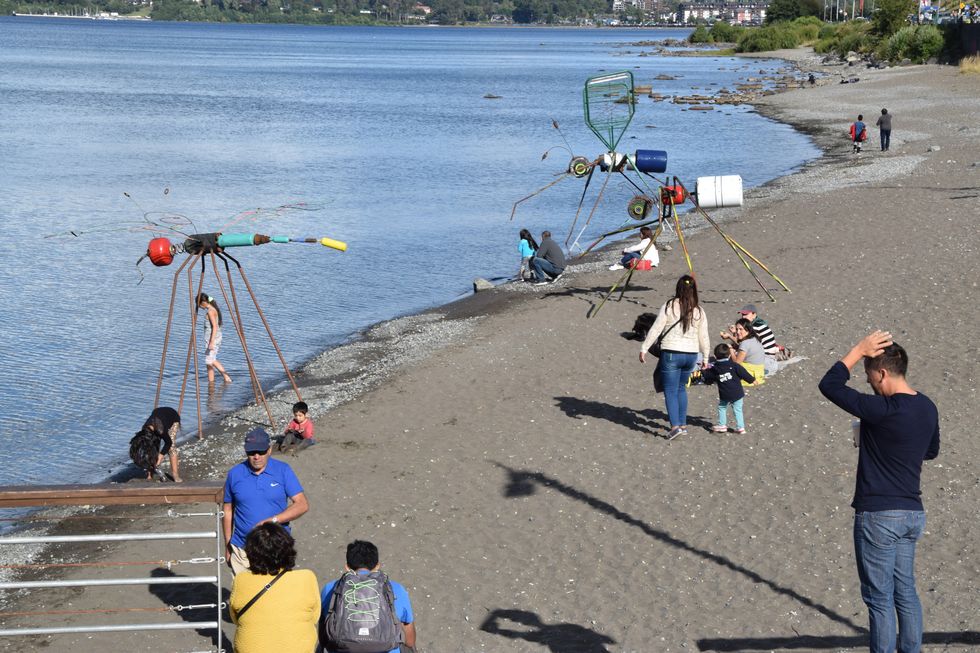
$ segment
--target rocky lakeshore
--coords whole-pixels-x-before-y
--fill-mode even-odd
[[[799,172],[748,192],[745,207],[719,212],[727,230],[791,286],[771,304],[720,237],[704,229],[687,242],[713,333],[731,322],[742,305],[755,302],[780,341],[805,357],[747,395],[745,436],[710,434],[717,397],[713,388],[693,387],[690,394],[691,433],[668,443],[663,400],[651,388],[652,365],[637,362],[638,343],[623,336],[639,313],[657,310],[687,267],[678,248],[661,254],[661,268],[637,274],[622,301],[609,301],[592,320],[585,315],[620,274],[606,270],[613,254],[574,263],[558,284],[539,287],[511,283],[424,314],[380,324],[355,343],[322,355],[306,367],[299,380],[316,418],[318,445],[289,459],[304,485],[312,510],[294,524],[302,567],[313,569],[324,583],[339,574],[347,541],[358,537],[378,543],[385,569],[412,594],[421,651],[857,651],[867,646],[867,615],[860,596],[851,543],[854,452],[848,417],[819,396],[815,384],[832,363],[872,328],[888,328],[910,352],[910,382],[937,402],[941,415],[942,453],[923,470],[923,497],[929,521],[917,555],[918,585],[925,610],[926,651],[980,650],[978,519],[980,445],[967,428],[977,402],[978,259],[980,210],[980,76],[961,76],[954,67],[915,66],[862,72],[859,84],[825,84],[754,99],[757,111],[810,133],[826,153]],[[9,651],[202,650],[214,645],[209,634],[192,630],[148,636],[144,633],[50,636],[5,641]],[[257,416],[246,409],[223,421],[202,443],[185,447],[186,477],[220,481],[227,467],[241,459],[240,437]],[[65,593],[7,595],[5,610],[94,610],[114,604],[108,590],[87,588]],[[884,106],[894,115],[891,151],[878,153],[875,129],[862,155],[851,155],[846,130],[860,112],[870,121]],[[168,543],[112,545],[114,560],[167,559]],[[141,591],[130,604],[157,607],[191,600],[190,595]],[[154,509],[138,514],[118,528],[174,528]],[[35,625],[21,617],[2,617],[1,627]],[[78,618],[54,614],[39,622],[56,626]],[[280,418],[288,414],[290,397],[274,401]],[[779,53],[817,67],[809,53]],[[55,554],[71,561],[79,551],[60,550]]]

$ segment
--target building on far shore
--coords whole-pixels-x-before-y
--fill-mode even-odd
[[[740,0],[736,2],[721,2],[697,1],[691,2],[684,2],[679,5],[677,15],[679,22],[690,23],[700,20],[705,21],[723,20],[735,24],[761,24],[765,19],[768,2],[764,1]]]

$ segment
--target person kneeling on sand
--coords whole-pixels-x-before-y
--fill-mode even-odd
[[[642,260],[650,261],[651,267],[657,267],[659,264],[659,254],[655,244],[651,244],[651,240],[653,236],[653,231],[648,227],[642,227],[640,230],[641,241],[635,245],[627,247],[622,250],[623,255],[620,262],[609,267],[609,270],[621,270],[630,265],[633,260]]]
[[[324,585],[321,595],[321,617],[319,627],[320,652],[332,653],[339,650],[351,650],[347,644],[356,643],[359,650],[383,653],[398,653],[405,650],[414,651],[416,636],[413,612],[408,593],[403,586],[392,580],[382,571],[377,547],[372,542],[356,540],[347,546],[345,570],[339,578]],[[370,610],[374,616],[371,621],[362,620],[358,623],[356,616]]]
[[[564,253],[561,248],[551,237],[551,232],[546,230],[542,234],[542,240],[531,262],[537,286],[558,280],[563,274],[566,264]]]

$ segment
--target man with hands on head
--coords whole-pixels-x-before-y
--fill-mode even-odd
[[[223,529],[227,560],[234,574],[247,570],[249,565],[244,549],[246,537],[255,526],[268,522],[280,523],[289,531],[288,523],[307,512],[309,508],[303,489],[296,475],[288,464],[271,458],[271,438],[263,428],[255,428],[246,435],[244,446],[246,454],[246,460],[233,467],[227,474],[224,491],[223,518]]]
[[[898,634],[897,650],[901,653],[918,653],[921,647],[923,626],[922,609],[915,589],[914,562],[916,543],[924,530],[925,517],[920,488],[921,462],[938,457],[940,445],[938,410],[930,399],[910,386],[906,379],[908,356],[904,349],[893,341],[890,333],[878,330],[865,337],[827,371],[819,385],[820,392],[834,404],[860,419],[859,455],[853,507],[855,511],[853,537],[862,597],[869,611],[871,653],[892,653],[896,648],[896,629]],[[866,380],[875,394],[865,394],[847,386],[851,369],[863,360]]]

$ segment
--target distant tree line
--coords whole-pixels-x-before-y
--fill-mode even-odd
[[[442,24],[487,23],[502,18],[525,24],[535,23],[552,24],[573,22],[611,15],[613,0],[422,0],[420,4],[415,0],[200,0],[154,0],[150,16],[156,20],[231,22],[279,22],[325,24],[376,24],[435,23]],[[116,12],[123,14],[135,13],[141,6],[126,0],[0,0],[0,13],[22,12],[45,13],[83,13]],[[620,18],[638,22],[643,19],[641,11],[624,11]],[[424,5],[431,10],[426,13],[418,4]]]

